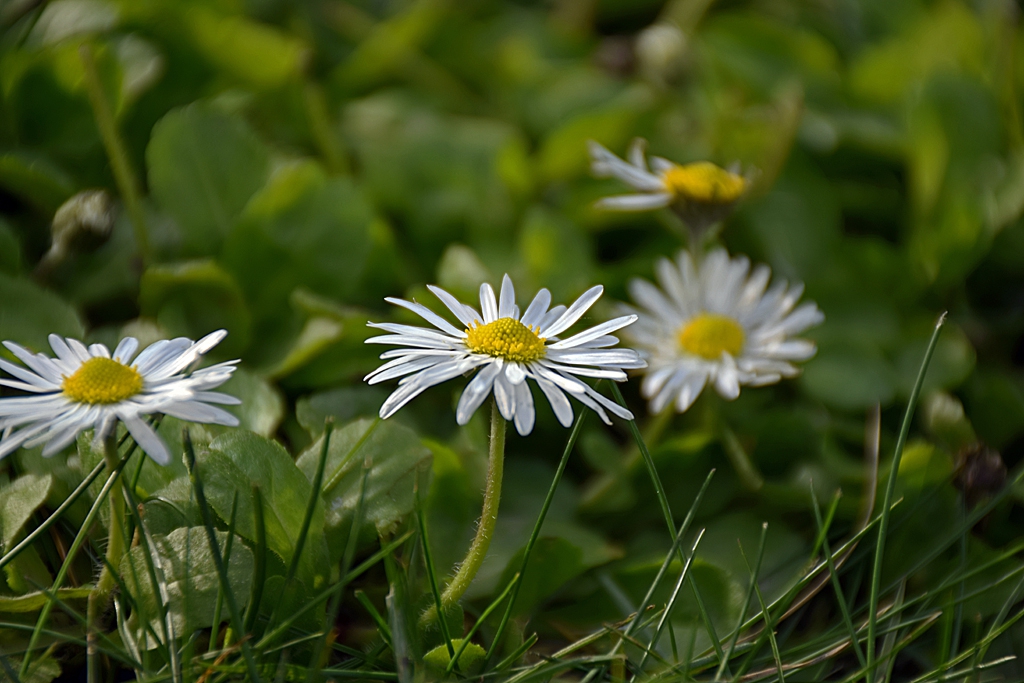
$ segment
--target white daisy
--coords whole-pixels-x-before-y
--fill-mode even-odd
[[[0,368],[17,379],[0,379],[2,385],[26,391],[35,395],[0,398],[1,459],[21,446],[34,447],[44,443],[43,456],[49,456],[65,448],[85,429],[95,428],[97,442],[106,437],[118,420],[122,421],[138,445],[157,463],[167,465],[171,457],[166,445],[142,416],[159,413],[190,421],[236,426],[239,419],[213,404],[236,405],[242,402],[235,397],[209,390],[226,382],[234,371],[237,361],[229,361],[188,373],[189,368],[223,339],[228,332],[221,330],[209,334],[197,342],[184,338],[156,341],[136,356],[138,340],[129,336],[121,340],[112,354],[104,344],[85,345],[80,341],[51,334],[48,340],[57,358],[40,353],[34,354],[18,344],[8,341],[2,342],[26,367],[0,359]]]
[[[602,198],[595,204],[599,208],[623,211],[644,211],[670,206],[689,222],[701,227],[724,218],[747,189],[750,182],[743,176],[705,161],[679,165],[658,156],[650,157],[650,170],[645,157],[646,141],[637,137],[630,146],[627,163],[595,141],[588,142],[591,159],[591,172],[598,177],[615,177],[641,193]]]
[[[678,412],[687,410],[707,384],[712,384],[721,396],[732,401],[739,395],[741,385],[763,386],[800,373],[791,362],[808,360],[816,351],[813,341],[790,338],[823,321],[825,317],[811,301],[796,307],[804,286],[777,280],[766,292],[771,268],[762,264],[751,269],[747,257],[730,258],[724,248],[712,251],[698,267],[687,251],[681,251],[675,263],[662,258],[655,267],[660,288],[640,278],[632,281],[628,289],[639,306],[639,319],[628,335],[649,364],[641,389],[652,413],[660,413],[673,398]]]
[[[603,286],[591,287],[568,308],[560,305],[550,309],[550,291],[541,288],[522,316],[516,303],[513,283],[505,274],[498,300],[489,284],[480,285],[481,312],[462,303],[444,289],[428,286],[461,323],[459,328],[418,303],[388,297],[386,301],[415,312],[438,330],[392,323],[368,323],[391,334],[368,338],[367,343],[391,344],[408,347],[384,352],[379,358],[389,361],[364,378],[373,384],[402,376],[398,387],[381,406],[380,416],[386,419],[427,388],[466,373],[479,369],[462,394],[456,410],[457,424],[464,425],[492,390],[502,417],[514,421],[517,431],[524,436],[532,431],[535,415],[533,396],[526,380],[532,379],[547,398],[560,424],[569,427],[574,415],[566,393],[593,410],[607,423],[611,423],[605,410],[625,419],[632,419],[632,414],[596,391],[577,377],[603,378],[622,382],[628,378],[623,370],[646,366],[633,349],[609,349],[619,341],[609,334],[632,323],[638,318],[631,314],[601,324],[562,340],[557,337],[580,319],[602,294]]]

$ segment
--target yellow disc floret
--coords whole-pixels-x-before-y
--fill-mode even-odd
[[[111,359],[102,357],[93,357],[85,362],[71,375],[65,377],[61,385],[62,392],[73,401],[90,404],[110,404],[122,401],[141,392],[144,384],[143,378],[136,369]]]
[[[702,313],[689,320],[678,332],[678,341],[682,349],[691,354],[710,360],[715,360],[721,357],[722,352],[727,352],[733,356],[738,356],[742,351],[745,340],[744,330],[733,318],[711,313]]]
[[[673,166],[661,175],[666,190],[681,199],[709,204],[729,204],[738,200],[746,188],[747,182],[742,176],[723,169],[710,162],[698,162],[689,164]]]
[[[531,328],[510,317],[504,317],[487,324],[471,326],[466,331],[467,336],[464,342],[470,351],[522,363],[528,363],[544,358],[546,351],[544,338],[539,337],[540,327]]]

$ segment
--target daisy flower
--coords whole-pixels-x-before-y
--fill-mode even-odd
[[[705,161],[679,165],[657,156],[650,157],[650,169],[645,158],[646,141],[637,137],[631,144],[626,162],[595,141],[588,141],[592,173],[599,178],[615,177],[640,193],[602,198],[595,204],[598,208],[623,211],[643,211],[671,206],[685,220],[696,228],[704,227],[724,218],[748,188],[749,182],[745,177]]]
[[[237,418],[214,404],[236,405],[242,402],[235,397],[209,390],[227,382],[234,370],[236,361],[221,363],[188,374],[189,368],[223,339],[228,332],[221,330],[207,335],[197,342],[184,338],[156,341],[136,356],[139,345],[138,339],[127,337],[121,340],[112,354],[104,344],[86,345],[77,340],[52,334],[48,338],[56,357],[33,353],[16,343],[5,341],[4,346],[22,362],[22,366],[0,359],[0,369],[17,379],[0,379],[0,385],[22,390],[34,395],[0,398],[1,459],[21,446],[33,447],[46,443],[42,454],[49,457],[72,443],[81,431],[95,427],[96,440],[101,441],[110,434],[117,421],[122,421],[138,445],[158,464],[167,465],[171,457],[167,446],[142,416],[159,413],[190,421],[235,426],[239,423]]]
[[[535,418],[534,400],[526,379],[533,380],[546,397],[561,425],[570,426],[574,415],[567,394],[593,410],[607,423],[611,423],[605,410],[625,419],[632,419],[631,413],[594,390],[578,377],[603,378],[621,382],[627,379],[624,369],[641,368],[646,365],[633,349],[609,349],[619,341],[609,334],[634,322],[638,316],[629,314],[598,325],[561,340],[558,336],[579,320],[603,293],[602,285],[591,288],[567,308],[561,305],[550,308],[551,296],[547,289],[541,289],[521,316],[516,302],[512,280],[505,274],[498,299],[488,283],[480,286],[480,312],[439,287],[428,286],[462,325],[457,327],[421,304],[391,297],[385,300],[420,315],[436,329],[389,323],[368,323],[390,334],[369,338],[366,343],[387,344],[406,347],[385,352],[379,357],[387,362],[364,378],[371,384],[401,377],[399,385],[381,407],[380,416],[386,419],[427,388],[466,373],[477,371],[460,397],[456,411],[457,424],[464,425],[492,391],[501,415],[507,420],[513,420],[520,435],[531,433]]]
[[[792,337],[823,321],[824,317],[812,301],[796,306],[804,286],[777,280],[769,289],[770,268],[762,264],[751,269],[747,257],[730,258],[725,249],[716,249],[697,266],[687,251],[681,251],[675,263],[663,258],[655,267],[660,288],[640,278],[632,281],[628,289],[639,306],[637,324],[630,330],[630,337],[649,364],[640,391],[650,402],[650,412],[659,414],[673,399],[678,412],[687,410],[707,384],[712,384],[721,396],[731,401],[739,395],[741,385],[763,386],[800,374],[793,362],[810,359],[817,349],[812,341]]]

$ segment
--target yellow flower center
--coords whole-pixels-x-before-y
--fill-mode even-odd
[[[735,320],[729,317],[710,313],[701,313],[693,318],[682,327],[677,334],[679,343],[682,349],[691,354],[710,360],[719,359],[723,351],[737,357],[742,351],[745,339],[743,329]]]
[[[540,327],[531,328],[510,317],[504,317],[487,324],[471,326],[467,329],[466,346],[473,352],[502,358],[509,361],[527,363],[541,359],[546,355],[545,338],[539,337]]]
[[[141,392],[144,384],[143,378],[134,367],[130,367],[114,360],[102,357],[93,357],[81,365],[72,375],[65,377],[61,385],[63,393],[76,402],[91,404],[110,404],[119,402]]]
[[[667,191],[680,198],[698,202],[718,204],[728,204],[736,201],[746,189],[747,182],[743,177],[705,161],[672,167],[662,174],[662,180]]]

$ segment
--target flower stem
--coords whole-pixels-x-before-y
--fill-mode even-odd
[[[488,467],[483,506],[475,537],[458,571],[441,596],[442,608],[446,610],[455,604],[465,592],[482,564],[492,539],[496,523],[502,485],[506,422],[499,412],[496,402],[492,402],[492,409]]]
[[[118,131],[115,117],[101,83],[91,45],[84,43],[79,50],[86,88],[103,144],[109,160],[116,184],[128,211],[138,248],[144,263],[149,263],[151,254],[139,182],[122,139]]]
[[[109,533],[105,563],[98,580],[88,598],[87,607],[87,660],[88,680],[93,681],[98,680],[96,674],[96,645],[99,619],[106,606],[116,582],[110,568],[118,566],[125,550],[124,527],[124,497],[122,489],[123,484],[119,472],[108,494],[108,500],[110,508]],[[103,441],[104,457],[107,469],[112,474],[118,471],[120,465],[115,429]]]

